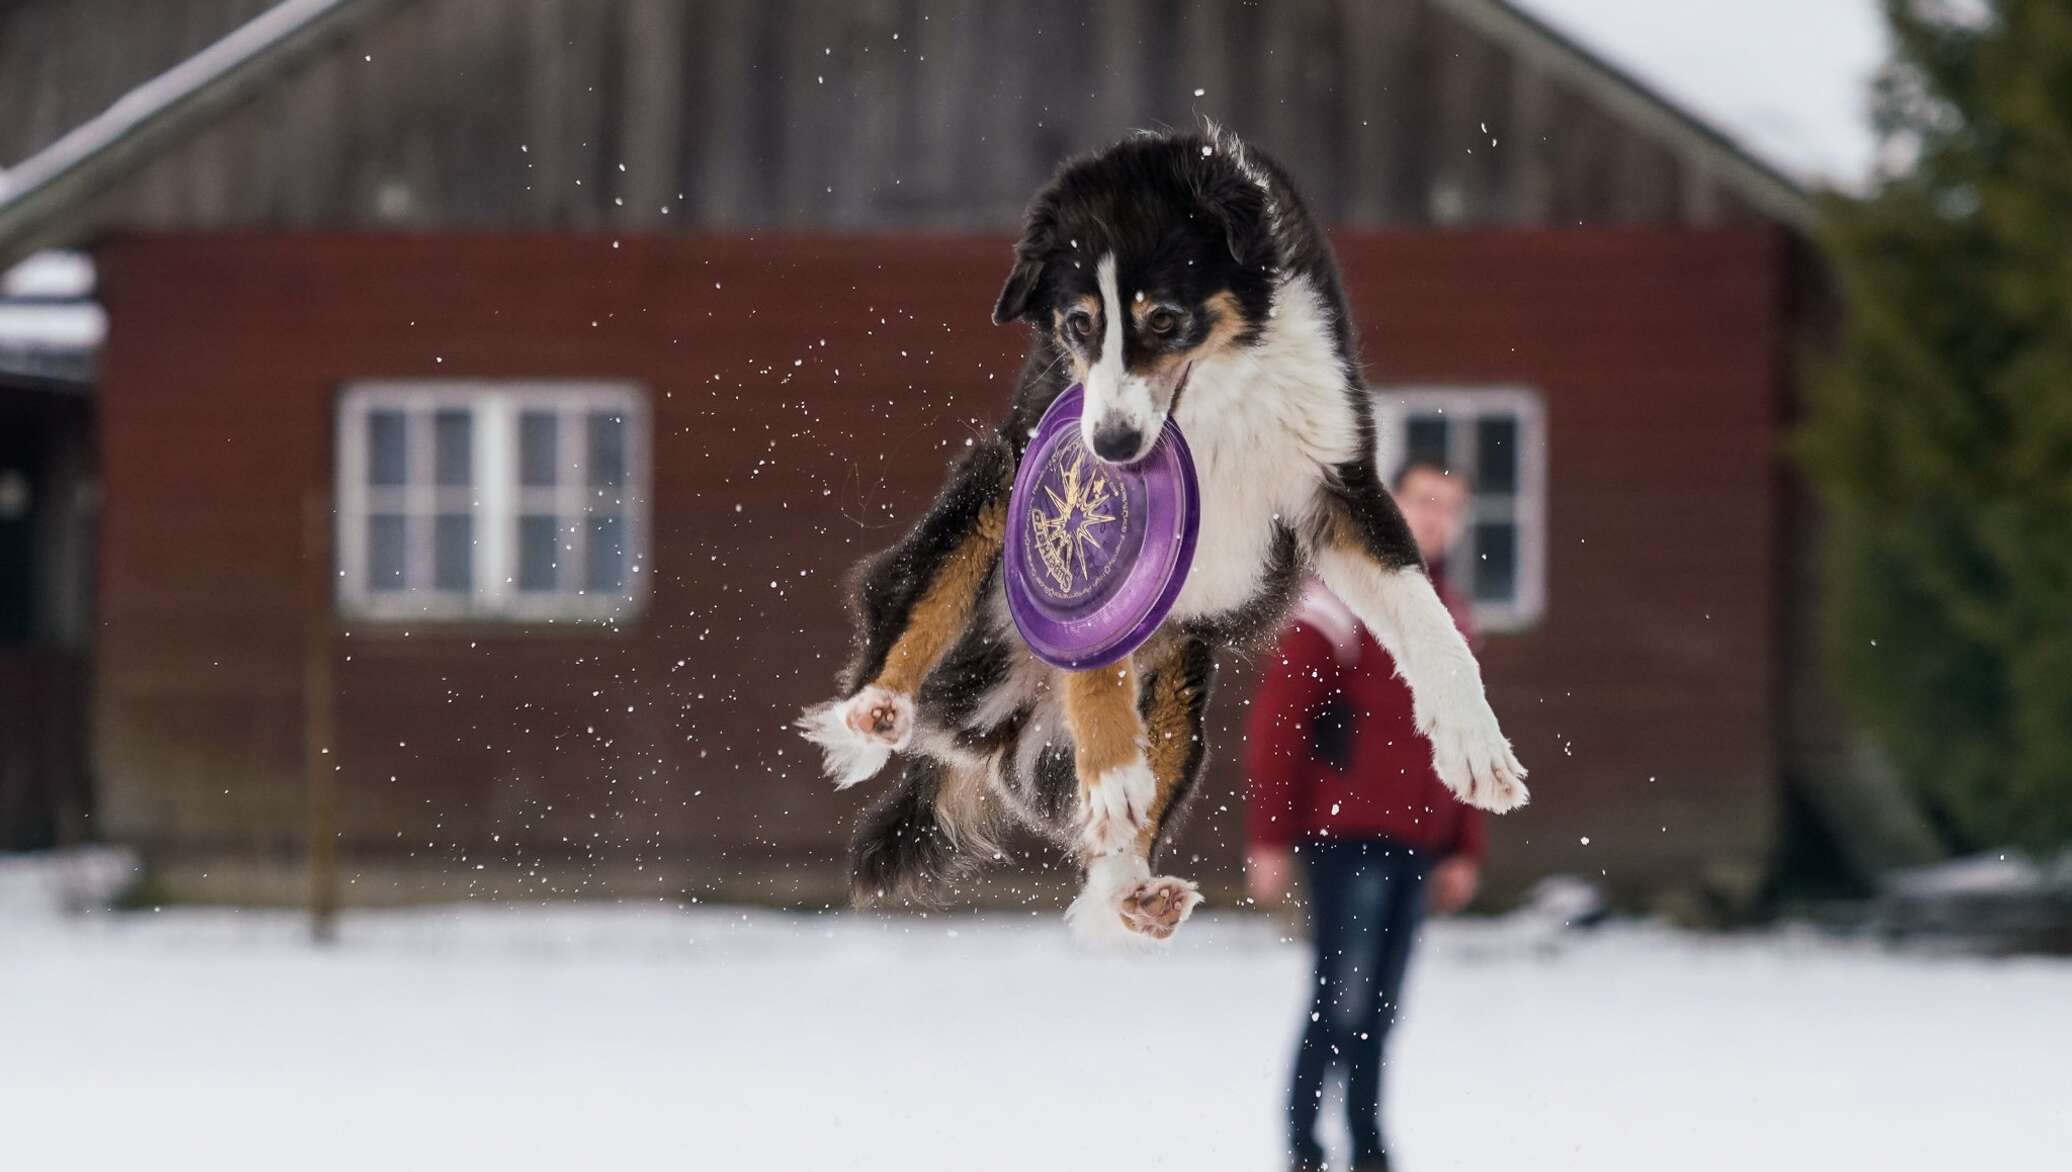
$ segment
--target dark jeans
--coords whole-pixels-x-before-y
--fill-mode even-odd
[[[1378,1159],[1387,1152],[1379,1118],[1384,1044],[1399,1007],[1401,989],[1423,911],[1423,886],[1428,858],[1387,839],[1307,842],[1299,850],[1307,869],[1315,954],[1312,1010],[1295,1059],[1289,1108],[1291,1150],[1296,1157],[1317,1164],[1324,1158],[1314,1132],[1327,1075],[1333,1066],[1344,1069],[1353,1161]]]

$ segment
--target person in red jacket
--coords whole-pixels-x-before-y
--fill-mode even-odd
[[[1383,1051],[1424,909],[1453,912],[1473,899],[1484,844],[1479,812],[1456,801],[1432,769],[1430,744],[1415,728],[1412,697],[1388,653],[1337,598],[1313,581],[1266,670],[1248,720],[1248,881],[1254,900],[1267,905],[1285,896],[1297,862],[1305,867],[1315,954],[1313,1001],[1294,1065],[1289,1110],[1292,1167],[1300,1172],[1324,1169],[1324,1153],[1314,1134],[1326,1077],[1333,1066],[1344,1067],[1354,1172],[1386,1172],[1389,1164],[1380,1115]],[[1469,633],[1464,608],[1439,573],[1442,557],[1466,523],[1467,487],[1436,463],[1418,459],[1407,463],[1394,480],[1394,495],[1456,623]]]

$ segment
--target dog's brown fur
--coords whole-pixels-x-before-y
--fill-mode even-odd
[[[1138,711],[1139,677],[1129,657],[1111,665],[1065,675],[1065,702],[1083,787],[1092,778],[1134,759],[1140,750],[1145,732]]]
[[[886,656],[885,665],[873,683],[899,695],[912,695],[968,626],[983,583],[998,558],[1005,536],[1007,505],[1003,500],[984,509],[975,528],[938,570],[928,589],[915,606],[908,624]]]

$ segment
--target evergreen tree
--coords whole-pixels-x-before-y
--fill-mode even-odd
[[[1962,5],[1886,0],[1897,49],[1877,88],[1876,112],[1888,162],[1865,198],[1830,200],[1826,244],[1841,283],[1846,316],[1840,348],[1817,383],[1800,451],[1831,509],[1832,653],[1862,722],[1965,848],[2012,844],[2047,850],[2072,843],[2072,4],[2064,0],[1970,0]]]

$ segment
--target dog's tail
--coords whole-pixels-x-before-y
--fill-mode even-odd
[[[937,906],[951,887],[1002,855],[996,839],[997,804],[990,800],[983,775],[977,770],[950,766],[926,756],[911,756],[894,786],[859,818],[848,856],[855,904],[900,903]]]

